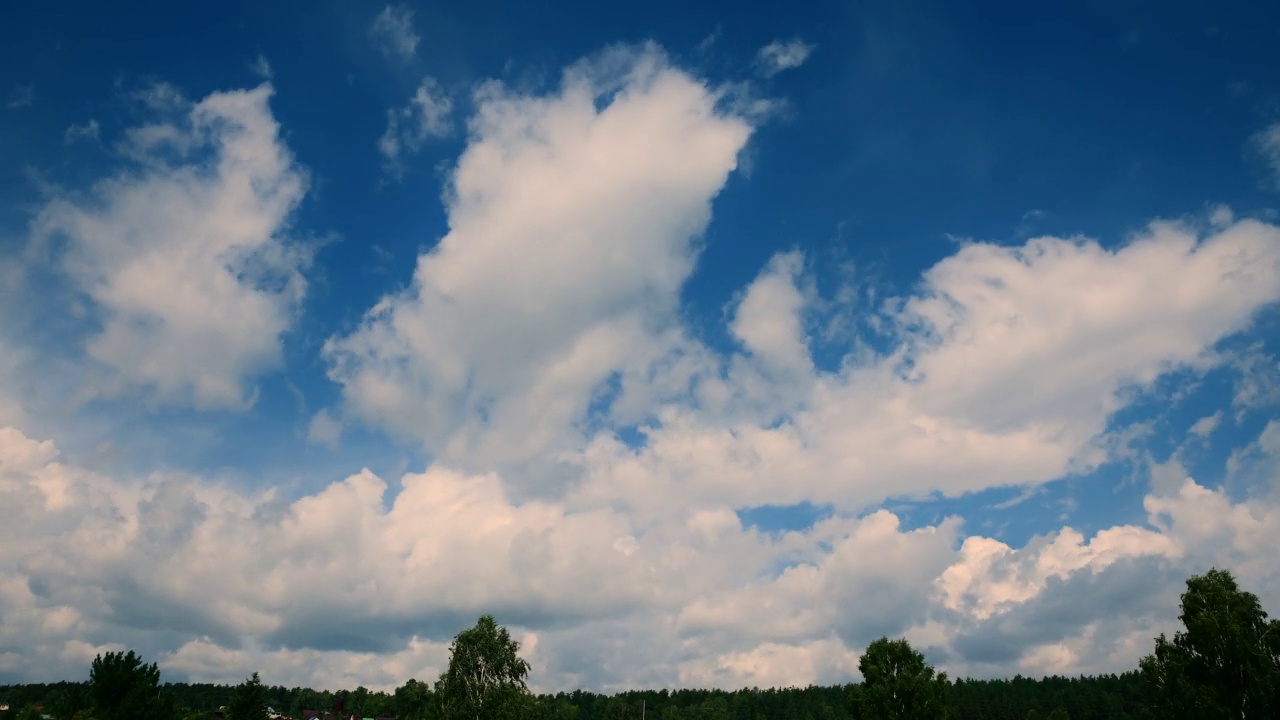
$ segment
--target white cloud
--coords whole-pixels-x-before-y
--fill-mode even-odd
[[[406,107],[389,109],[387,113],[387,127],[378,144],[378,150],[383,157],[385,170],[394,176],[402,175],[404,156],[418,152],[427,139],[445,137],[452,129],[450,118],[453,108],[453,102],[433,78],[424,78]]]
[[[781,72],[799,67],[805,63],[816,47],[798,38],[787,40],[775,40],[762,48],[758,51],[756,61],[760,72],[766,77],[771,77]]]
[[[856,510],[895,495],[960,494],[1003,485],[1034,485],[1094,466],[1109,456],[1101,440],[1110,416],[1129,402],[1130,392],[1177,368],[1206,369],[1222,360],[1211,350],[1218,341],[1248,327],[1255,312],[1280,298],[1280,228],[1246,220],[1200,239],[1189,229],[1159,223],[1115,251],[1087,241],[1041,238],[1015,248],[973,243],[929,269],[918,294],[890,302],[888,313],[902,344],[885,356],[849,360],[836,371],[814,374],[805,397],[779,399],[772,414],[738,403],[753,390],[749,374],[702,372],[694,377],[694,402],[662,408],[641,450],[628,447],[605,435],[597,435],[581,461],[587,477],[582,496],[634,503],[660,515],[673,504],[784,505],[807,500]]]
[[[86,124],[80,125],[71,125],[65,130],[64,137],[64,144],[70,144],[79,141],[83,141],[98,142],[100,135],[100,126],[96,119],[90,119]]]
[[[1188,430],[1191,434],[1201,437],[1207,437],[1213,434],[1220,424],[1222,417],[1222,412],[1218,411],[1210,415],[1199,418]]]
[[[431,681],[447,666],[449,646],[446,642],[433,642],[412,637],[404,649],[389,653],[343,651],[230,649],[204,639],[190,640],[174,651],[165,653],[156,658],[164,673],[174,672],[205,681],[232,685],[242,682],[249,672],[260,671],[263,684],[295,687],[352,689],[362,685],[389,691],[413,678]]]
[[[412,286],[377,303],[356,333],[331,339],[325,349],[351,415],[400,434],[418,437],[439,455],[460,461],[482,456],[497,464],[534,458],[564,444],[599,386],[618,370],[661,352],[660,331],[673,324],[679,288],[693,267],[698,238],[710,218],[710,201],[721,188],[751,130],[744,120],[717,112],[715,91],[669,65],[659,49],[617,49],[568,69],[557,94],[529,97],[492,83],[478,91],[468,146],[452,174],[447,201],[450,232],[418,261]]]
[[[1280,540],[1280,509],[1262,499],[1238,503],[1187,480],[1173,494],[1146,497],[1149,525],[1107,528],[1089,537],[1067,527],[1016,548],[982,536],[964,536],[957,518],[908,531],[886,510],[860,518],[833,517],[803,531],[767,535],[744,527],[725,509],[686,512],[649,522],[605,507],[572,510],[561,502],[513,502],[495,475],[466,476],[437,467],[403,476],[393,498],[384,480],[364,471],[290,502],[268,492],[251,496],[210,482],[159,473],[135,482],[112,479],[63,462],[54,444],[0,428],[0,521],[10,530],[0,540],[0,643],[22,648],[24,664],[5,677],[80,677],[104,636],[160,661],[164,672],[226,683],[260,669],[269,683],[390,688],[411,677],[432,678],[447,658],[447,639],[482,612],[493,612],[523,640],[539,689],[618,689],[640,685],[800,685],[851,679],[861,647],[880,634],[906,633],[954,673],[1109,672],[1133,667],[1155,632],[1172,629],[1182,579],[1213,564],[1231,567],[1268,608],[1280,601],[1280,574],[1267,552]]]
[[[370,29],[370,35],[387,57],[402,62],[411,62],[415,57],[420,37],[414,29],[414,11],[404,4],[386,6],[376,17]]]
[[[128,93],[128,99],[139,106],[150,112],[161,116],[186,113],[190,110],[190,102],[179,89],[170,83],[162,81],[153,81]]]
[[[177,119],[130,130],[126,150],[144,165],[140,170],[123,170],[98,182],[87,196],[64,194],[51,199],[32,224],[38,242],[57,236],[67,243],[61,265],[98,310],[101,329],[85,344],[88,355],[108,372],[95,380],[94,392],[111,397],[138,390],[164,404],[238,408],[253,403],[252,379],[281,363],[281,340],[306,285],[300,273],[307,259],[304,249],[287,238],[289,218],[303,196],[308,179],[279,139],[279,127],[267,106],[272,88],[266,84],[253,90],[216,93],[188,107]],[[180,105],[182,96],[166,86],[157,86],[141,96],[148,107],[170,110]]]
[[[1249,413],[1269,408],[1280,403],[1280,371],[1274,359],[1260,342],[1256,342],[1244,348],[1225,353],[1227,363],[1236,376],[1231,405],[1238,423]]]
[[[250,66],[250,71],[262,79],[268,81],[273,79],[273,70],[271,64],[264,55],[259,54]]]
[[[1229,206],[1223,205],[1216,205],[1211,209],[1208,220],[1211,226],[1218,229],[1231,225],[1235,220],[1235,216],[1234,212]]]
[[[1007,484],[1024,490],[1108,459],[1116,413],[1172,371],[1267,364],[1261,349],[1230,355],[1216,349],[1280,296],[1280,228],[1218,214],[1207,232],[1158,222],[1115,249],[1088,240],[1041,237],[1013,247],[970,242],[929,269],[914,289],[868,311],[890,345],[876,350],[854,335],[849,356],[818,364],[810,339],[861,325],[837,314],[869,309],[822,299],[799,251],[775,256],[727,307],[727,336],[738,348],[721,352],[698,340],[680,317],[680,290],[696,266],[699,236],[758,119],[719,89],[674,68],[657,48],[619,48],[572,67],[554,93],[533,96],[493,83],[478,90],[466,148],[448,180],[448,235],[418,258],[410,285],[379,300],[352,332],[329,339],[324,351],[343,401],[311,417],[308,440],[334,445],[346,422],[363,422],[424,444],[434,459],[422,472],[306,479],[301,497],[245,490],[173,472],[114,478],[62,457],[53,443],[9,426],[0,435],[0,647],[24,648],[0,677],[79,677],[107,637],[194,678],[233,681],[259,669],[270,683],[388,687],[438,671],[451,634],[490,611],[524,638],[538,688],[837,683],[852,676],[864,643],[882,634],[905,634],[955,674],[1106,672],[1132,668],[1156,632],[1172,630],[1181,580],[1213,563],[1231,567],[1272,608],[1280,598],[1280,574],[1268,552],[1280,539],[1275,497],[1262,493],[1242,503],[1187,480],[1176,460],[1163,465],[1145,502],[1147,522],[1086,532],[1055,528],[1017,548],[942,517],[916,528],[880,506],[888,496],[965,493]],[[283,146],[266,103],[271,89],[215,94],[193,106],[169,85],[154,85],[135,97],[158,120],[128,133],[124,148],[140,164],[80,196],[57,196],[38,217],[37,231],[67,239],[64,265],[104,326],[86,345],[108,375],[96,387],[107,395],[139,389],[165,403],[238,408],[252,399],[252,380],[276,363],[302,289],[302,257],[286,231],[306,181]],[[743,525],[736,509],[803,502],[834,504],[834,514],[802,530],[768,533]],[[1274,482],[1279,433],[1271,424],[1233,467]],[[22,399],[6,398],[0,382],[0,421],[26,423]],[[623,442],[621,428],[639,423],[644,442]]]
[[[806,303],[804,295],[796,285],[802,274],[802,256],[796,252],[774,256],[769,266],[747,289],[730,326],[730,331],[742,342],[748,353],[770,369],[785,373],[808,373],[813,371],[801,315]]]
[[[1280,421],[1272,420],[1266,424],[1259,436],[1251,442],[1233,450],[1226,461],[1226,468],[1228,476],[1235,486],[1274,496],[1280,496]]]
[[[322,409],[314,415],[308,427],[307,440],[311,443],[331,447],[336,447],[340,439],[342,431],[342,424],[327,410]]]

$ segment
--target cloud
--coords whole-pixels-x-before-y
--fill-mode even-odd
[[[451,175],[446,200],[450,231],[433,249],[419,257],[411,286],[381,299],[354,333],[332,338],[324,347],[350,416],[425,443],[432,452],[462,463],[481,457],[498,464],[531,459],[572,442],[573,425],[600,388],[618,369],[660,351],[664,329],[674,325],[679,288],[692,270],[698,239],[710,218],[710,202],[723,185],[752,129],[743,119],[719,112],[715,90],[674,68],[655,47],[617,49],[569,68],[557,93],[545,96],[523,95],[494,82],[479,89],[468,144]]]
[[[64,143],[68,145],[80,141],[98,142],[100,135],[100,126],[96,119],[90,119],[85,125],[72,125],[67,128],[64,134]]]
[[[1241,421],[1248,413],[1272,407],[1280,403],[1280,370],[1272,357],[1261,343],[1254,343],[1242,349],[1224,353],[1228,366],[1236,373],[1235,386],[1231,404],[1232,408],[1235,412],[1237,422]]]
[[[406,63],[412,61],[416,56],[416,52],[420,37],[414,29],[414,11],[406,5],[387,5],[376,17],[369,31],[370,35],[388,58]]]
[[[1253,146],[1273,174],[1273,180],[1276,186],[1280,188],[1280,123],[1276,123],[1257,133],[1252,139]]]
[[[250,70],[259,77],[264,80],[269,81],[273,78],[273,70],[265,55],[259,54],[250,66]]]
[[[58,262],[79,291],[91,300],[100,328],[84,343],[87,354],[102,372],[87,375],[91,393],[111,398],[138,391],[161,404],[210,408],[243,408],[253,402],[252,379],[281,362],[281,343],[306,284],[300,272],[308,260],[305,247],[288,239],[289,218],[305,193],[307,178],[279,138],[279,128],[267,105],[273,89],[265,84],[253,90],[214,93],[168,120],[130,129],[122,149],[141,165],[101,179],[87,195],[62,194],[52,197],[33,222],[34,238],[47,247],[63,247]],[[156,86],[140,96],[146,107],[172,110],[181,106],[181,95],[166,86]]]
[[[402,162],[405,155],[417,153],[428,139],[445,137],[452,129],[450,118],[453,108],[452,100],[432,77],[423,78],[414,96],[405,107],[389,109],[387,113],[387,128],[378,143],[378,149],[384,160],[384,170],[397,178],[404,173]]]
[[[1223,413],[1219,411],[1210,415],[1199,418],[1189,429],[1188,432],[1199,437],[1209,437],[1219,427]]]
[[[19,109],[31,106],[34,102],[35,93],[33,84],[19,84],[11,91],[6,102],[6,107],[10,109]]]
[[[14,678],[80,677],[97,648],[129,646],[160,662],[167,676],[228,682],[259,668],[270,683],[391,688],[411,677],[432,677],[447,659],[447,639],[482,612],[494,612],[524,643],[539,690],[573,687],[614,690],[641,685],[740,686],[844,681],[852,677],[861,647],[882,633],[905,633],[952,672],[986,676],[1016,672],[1109,672],[1131,668],[1156,633],[1173,627],[1182,579],[1213,564],[1230,567],[1270,608],[1280,601],[1280,575],[1267,552],[1280,538],[1280,509],[1264,499],[1237,502],[1188,480],[1171,493],[1146,496],[1147,524],[1102,529],[1090,537],[1066,527],[1017,547],[963,531],[959,518],[908,530],[892,512],[830,517],[804,530],[769,535],[742,526],[730,510],[690,510],[651,522],[605,507],[572,509],[563,502],[513,501],[498,475],[465,475],[436,466],[399,478],[399,491],[366,470],[288,502],[271,491],[249,494],[213,482],[166,473],[125,481],[87,471],[62,458],[56,445],[0,428],[0,519],[9,530],[0,543],[0,643],[23,648],[24,665]]]
[[[1252,493],[1259,493],[1274,497],[1280,492],[1280,421],[1272,420],[1266,424],[1260,435],[1251,442],[1233,450],[1225,462],[1228,477],[1235,487],[1244,489]]]
[[[1215,564],[1232,568],[1269,608],[1280,602],[1280,573],[1268,552],[1280,539],[1274,485],[1280,434],[1274,423],[1229,461],[1229,483],[1249,479],[1247,500],[1188,480],[1176,457],[1156,468],[1139,521],[1096,529],[1051,527],[1020,545],[985,536],[958,516],[921,519],[885,509],[886,498],[956,496],[1006,485],[1028,498],[1044,483],[1118,459],[1117,438],[1141,435],[1122,413],[1219,367],[1236,372],[1238,407],[1264,408],[1275,363],[1262,346],[1234,342],[1280,295],[1280,227],[1216,212],[1205,227],[1156,221],[1112,248],[1087,238],[1038,237],[1012,246],[966,240],[895,297],[860,303],[856,273],[829,298],[820,293],[815,260],[796,249],[775,255],[724,307],[725,326],[700,334],[683,319],[681,298],[715,205],[761,117],[735,102],[735,90],[695,79],[652,46],[614,48],[568,68],[558,88],[534,94],[491,82],[477,89],[464,150],[446,180],[447,235],[417,257],[410,283],[379,298],[354,327],[327,339],[322,354],[342,400],[310,418],[308,441],[335,445],[345,426],[362,423],[423,446],[429,459],[397,477],[353,468],[254,491],[174,469],[110,473],[60,450],[3,380],[29,362],[0,348],[0,649],[18,647],[0,680],[80,676],[101,648],[133,647],[179,678],[232,681],[260,669],[269,683],[385,688],[439,672],[451,635],[491,611],[523,640],[539,689],[841,682],[853,678],[860,650],[879,634],[904,634],[953,674],[1094,673],[1131,669],[1157,633],[1174,629],[1182,579]],[[98,394],[205,408],[245,407],[256,379],[277,365],[303,293],[307,253],[289,226],[307,184],[269,110],[270,85],[191,100],[159,83],[130,95],[150,122],[123,133],[127,165],[86,192],[54,194],[32,227],[88,305],[85,379]],[[832,509],[802,528],[765,532],[739,519],[746,508],[803,502]],[[412,102],[396,135],[424,117]]]
[[[915,294],[890,301],[883,310],[898,343],[882,354],[849,358],[836,369],[793,378],[789,387],[802,391],[770,395],[787,384],[763,382],[738,358],[729,359],[727,374],[704,362],[692,375],[690,396],[663,406],[645,425],[643,447],[632,447],[606,434],[595,435],[580,461],[584,474],[583,496],[633,504],[655,514],[702,503],[747,507],[808,501],[856,511],[893,496],[958,495],[1003,485],[1034,485],[1097,466],[1112,456],[1101,441],[1110,418],[1161,377],[1177,369],[1199,374],[1227,359],[1212,350],[1219,341],[1246,329],[1258,311],[1280,299],[1280,228],[1246,219],[1202,237],[1189,228],[1158,222],[1120,248],[1108,250],[1089,240],[1042,237],[1014,247],[972,243],[928,270]],[[796,306],[781,303],[774,309],[785,318]],[[759,282],[777,283],[777,271],[769,269]],[[795,328],[797,319],[763,327]]]
[[[143,109],[158,116],[167,116],[186,113],[190,110],[191,103],[178,88],[171,84],[163,81],[153,81],[133,90],[127,94],[127,98]]]
[[[787,40],[775,40],[759,50],[756,57],[756,63],[760,73],[766,77],[771,77],[781,72],[799,67],[805,63],[816,47],[798,38]]]
[[[340,439],[342,430],[341,422],[332,416],[328,410],[321,410],[314,415],[308,427],[307,439],[310,443],[331,447],[336,447]]]

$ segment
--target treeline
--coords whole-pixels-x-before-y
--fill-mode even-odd
[[[535,696],[536,719],[615,720],[622,718],[687,719],[770,720],[848,720],[856,684],[837,686],[778,689],[635,691],[606,695],[580,691]],[[1017,677],[1011,680],[957,680],[948,688],[948,702],[962,720],[1021,720],[1038,717],[1048,720],[1059,709],[1073,720],[1141,718],[1144,704],[1140,675],[1133,673],[1075,678],[1052,677],[1040,679]],[[419,716],[421,693],[414,694],[408,682],[394,693],[374,692],[364,688],[335,692],[277,686],[263,686],[265,705],[294,718],[301,718],[304,710],[332,710],[340,698],[345,709],[360,717],[392,717],[410,719]],[[5,717],[16,717],[21,708],[38,706],[56,718],[70,718],[85,705],[73,698],[87,696],[87,683],[61,683],[0,686],[0,700],[13,708]],[[197,683],[163,683],[159,689],[178,708],[174,717],[195,720],[212,717],[218,708],[230,706],[238,686]]]
[[[65,720],[268,720],[268,708],[298,719],[307,710],[344,711],[344,717],[393,717],[403,720],[705,720],[1038,720],[1280,718],[1280,621],[1268,619],[1256,596],[1240,589],[1229,572],[1216,569],[1188,580],[1179,617],[1184,627],[1171,640],[1162,635],[1135,672],[1097,677],[953,681],[935,670],[905,639],[882,638],[869,645],[859,662],[862,683],[798,689],[635,691],[609,696],[580,691],[536,696],[527,688],[528,665],[508,631],[488,615],[454,638],[448,667],[433,684],[412,679],[391,693],[373,692],[364,687],[336,692],[264,686],[256,673],[237,686],[161,682],[158,666],[145,664],[135,653],[108,653],[93,660],[89,682],[0,686],[0,703],[10,705],[0,720],[37,720],[45,716]]]

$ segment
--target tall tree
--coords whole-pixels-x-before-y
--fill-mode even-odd
[[[480,618],[475,626],[458,634],[451,646],[449,666],[436,683],[436,692],[444,720],[502,720],[521,717],[529,712],[532,704],[526,681],[530,665],[518,655],[519,643],[511,638],[507,629],[497,624],[493,616],[486,614]]]
[[[1185,629],[1176,633],[1170,642],[1163,633],[1156,639],[1154,653],[1142,659],[1139,670],[1149,691],[1149,711],[1157,717],[1176,719],[1225,718],[1280,718],[1280,622],[1269,620],[1256,595],[1241,590],[1229,571],[1214,568],[1205,574],[1191,577],[1182,596],[1180,619]]]
[[[146,664],[134,651],[130,650],[126,653],[112,652],[97,656],[91,665],[89,687],[89,693],[95,716],[100,720],[171,720],[175,710],[168,697],[161,694],[159,686],[160,673],[156,663]]]
[[[864,679],[863,685],[855,695],[854,709],[856,717],[866,720],[892,720],[914,718],[930,720],[948,718],[951,714],[948,698],[949,683],[945,674],[935,674],[934,668],[927,664],[923,655],[913,649],[905,639],[890,640],[884,636],[869,645],[859,662],[859,667]]]
[[[258,673],[254,672],[249,678],[236,687],[234,694],[228,708],[228,720],[268,720],[266,689],[262,684]]]

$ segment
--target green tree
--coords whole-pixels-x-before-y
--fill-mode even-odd
[[[358,686],[349,697],[349,706],[350,712],[363,717],[367,712],[368,706],[370,699],[370,692],[365,686]]]
[[[262,684],[258,672],[254,673],[237,687],[229,705],[227,714],[228,720],[268,720],[266,689]]]
[[[1180,620],[1185,628],[1170,641],[1162,634],[1156,639],[1154,653],[1141,660],[1140,671],[1149,695],[1148,711],[1156,717],[1176,719],[1227,718],[1280,718],[1280,622],[1269,620],[1256,595],[1241,590],[1229,571],[1214,568],[1205,574],[1191,577],[1181,598]]]
[[[48,706],[48,713],[58,720],[70,720],[89,708],[90,702],[86,686],[79,684],[74,684],[56,694]]]
[[[869,645],[859,662],[859,667],[864,679],[861,689],[855,696],[855,716],[867,720],[892,720],[914,718],[930,720],[951,717],[948,701],[949,683],[945,674],[935,674],[934,668],[927,664],[923,655],[913,649],[905,639],[890,640],[883,637]]]
[[[161,694],[159,687],[160,672],[156,663],[145,664],[135,652],[131,650],[126,653],[112,652],[97,656],[91,665],[89,685],[89,696],[95,717],[101,720],[171,720],[175,713],[175,709],[167,697]]]
[[[399,720],[432,720],[434,716],[435,698],[430,686],[426,683],[411,679],[403,685],[396,689],[393,698],[394,713]]]
[[[497,624],[493,616],[486,614],[480,618],[475,626],[458,634],[451,646],[449,666],[436,683],[436,693],[444,720],[501,720],[525,717],[532,711],[533,704],[526,681],[530,665],[518,655],[519,643],[511,638],[507,629]]]

